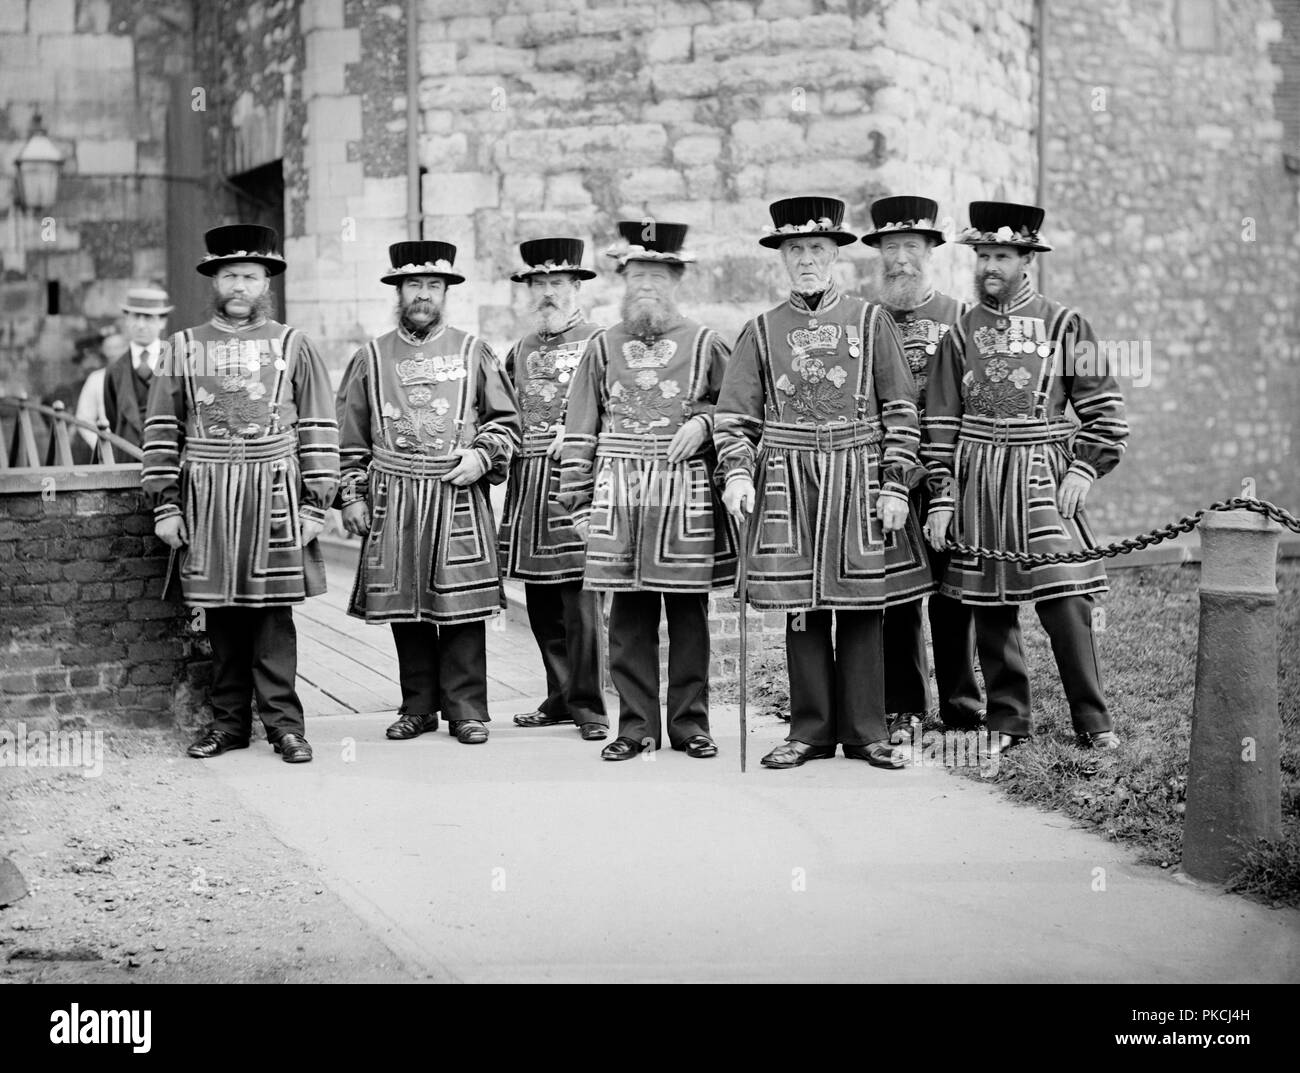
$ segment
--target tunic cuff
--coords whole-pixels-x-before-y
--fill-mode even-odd
[[[340,483],[339,492],[339,502],[345,507],[357,502],[366,500],[368,496],[368,481],[366,475],[358,472],[351,475],[345,475]]]
[[[1090,484],[1096,480],[1099,475],[1097,470],[1089,463],[1076,457],[1071,463],[1066,475],[1077,475],[1086,478]]]
[[[154,508],[154,513],[155,523],[159,522],[168,518],[181,516],[182,512],[179,506],[174,504],[161,504]]]
[[[927,512],[927,517],[932,516],[938,512],[943,511],[954,511],[954,500],[950,497],[936,497],[931,499]]]
[[[302,504],[299,509],[299,516],[300,522],[305,521],[312,521],[323,525],[326,518],[326,511],[322,508],[310,505]]]

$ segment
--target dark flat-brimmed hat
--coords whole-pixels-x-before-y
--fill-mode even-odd
[[[695,255],[683,249],[688,225],[647,219],[639,221],[620,221],[616,226],[623,241],[607,250],[605,255],[619,261],[617,272],[622,272],[628,263],[637,260],[672,265],[682,265],[696,261]]]
[[[249,262],[263,265],[271,277],[280,274],[286,270],[286,261],[279,251],[279,236],[275,229],[261,225],[247,224],[235,224],[216,227],[206,231],[204,238],[207,252],[196,268],[202,275],[213,276],[224,263]]]
[[[412,276],[436,275],[444,278],[448,286],[464,282],[464,277],[452,270],[457,252],[456,246],[450,243],[432,240],[415,240],[395,243],[389,246],[391,268],[380,280],[387,284],[400,285],[403,279]]]
[[[838,199],[819,196],[802,196],[780,200],[769,206],[773,223],[764,227],[765,234],[757,241],[766,248],[779,248],[786,239],[797,237],[827,237],[840,246],[856,242],[858,237],[842,227],[846,203]]]
[[[596,273],[580,266],[586,245],[581,239],[565,237],[552,237],[526,241],[520,244],[520,255],[527,267],[516,272],[510,277],[513,282],[525,282],[532,276],[557,272],[569,272],[579,279],[595,279]]]
[[[944,244],[945,240],[942,231],[937,228],[938,203],[933,199],[909,195],[899,195],[878,199],[870,206],[874,229],[861,237],[861,242],[877,248],[886,235],[907,232],[915,233],[932,238],[934,245]]]
[[[969,206],[970,226],[958,238],[959,242],[972,246],[993,244],[1011,246],[1034,251],[1050,251],[1053,247],[1039,240],[1039,231],[1045,217],[1045,209],[1036,206],[994,201],[972,201]]]
[[[129,289],[121,308],[123,312],[164,315],[172,311],[174,307],[170,304],[167,292],[160,288],[147,286]]]

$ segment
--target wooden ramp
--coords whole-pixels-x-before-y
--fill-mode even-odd
[[[401,701],[396,655],[390,628],[368,624],[345,613],[354,577],[354,567],[335,561],[327,561],[328,592],[293,608],[298,637],[298,688],[307,716],[396,711]],[[494,719],[533,710],[545,698],[544,673],[535,642],[528,628],[513,616],[503,615],[487,624],[487,659],[489,707]]]

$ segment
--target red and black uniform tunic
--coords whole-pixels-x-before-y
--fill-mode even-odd
[[[558,500],[560,468],[547,451],[563,424],[568,393],[590,338],[599,328],[576,312],[569,324],[554,334],[530,333],[512,347],[505,358],[506,371],[519,397],[523,429],[522,448],[512,463],[499,540],[499,559],[502,575],[523,581],[530,626],[538,645],[546,672],[547,696],[537,710],[553,718],[608,725],[600,676],[600,632],[603,627],[598,594],[582,588],[586,546]]]
[[[933,587],[918,521],[911,511],[903,529],[886,534],[876,512],[879,497],[887,494],[906,506],[910,489],[921,479],[915,388],[894,322],[882,306],[843,294],[833,284],[812,307],[798,294],[746,324],[737,343],[718,404],[715,441],[725,482],[749,478],[756,485],[756,503],[748,528],[749,600],[756,608],[791,610],[786,632],[792,715],[790,739],[819,747],[880,741],[887,736],[884,723],[881,613],[886,606],[915,599]],[[832,645],[832,610],[839,644]]]
[[[729,352],[715,331],[684,318],[659,337],[634,336],[622,322],[593,335],[569,395],[562,460],[560,502],[575,518],[589,521],[585,574],[586,588],[613,591],[610,616],[610,671],[621,700],[619,735],[660,746],[658,630],[662,597],[670,635],[668,733],[674,746],[698,734],[708,735],[708,674],[710,651],[707,611],[707,592],[735,580],[736,556],[731,529],[714,484],[713,414]],[[690,458],[670,465],[665,457],[674,434],[689,421],[701,423],[705,444]]]
[[[975,644],[973,620],[970,608],[936,591],[926,599],[933,648],[939,713],[947,727],[971,727],[977,724],[984,705],[974,668]],[[921,600],[890,607],[885,616],[886,713],[923,713],[929,709],[929,667],[922,624]],[[924,420],[927,367],[950,328],[970,306],[932,289],[924,301],[910,309],[891,309],[917,389],[917,409]],[[934,577],[941,580],[947,568],[947,555],[925,545]],[[919,516],[924,519],[928,502],[927,485],[923,482],[911,495]]]
[[[1064,519],[1056,505],[1060,484],[1067,474],[1078,474],[1091,482],[1113,469],[1121,458],[1129,431],[1119,385],[1109,370],[1099,366],[1097,336],[1081,315],[1036,293],[1026,277],[1006,303],[987,298],[961,317],[941,344],[929,370],[924,454],[930,474],[931,510],[956,509],[950,535],[959,542],[996,549],[1035,552],[1075,551],[1096,546],[1085,510]],[[1020,651],[1016,611],[1019,604],[1032,601],[1049,633],[1077,731],[1110,730],[1092,630],[1092,595],[1107,590],[1106,576],[1100,562],[1031,565],[953,553],[942,583],[942,592],[976,608],[977,643],[989,690],[989,728],[1016,735],[1030,733],[1029,685]]]
[[[344,506],[363,499],[370,505],[370,527],[362,551],[348,613],[374,623],[392,623],[403,676],[404,714],[433,715],[440,707],[449,720],[487,719],[484,620],[498,614],[503,600],[497,563],[495,526],[487,487],[504,481],[520,438],[520,420],[513,386],[492,350],[477,337],[444,324],[421,340],[399,329],[373,340],[355,354],[341,384],[338,400],[342,467],[341,500]],[[458,449],[477,450],[487,470],[476,483],[460,487],[441,479],[459,464]]]
[[[206,609],[204,619],[215,657],[211,695],[215,727],[246,739],[250,730],[252,689],[260,695],[259,709],[271,741],[286,732],[303,733],[303,712],[295,690],[296,648],[290,606],[325,590],[323,562],[316,542],[302,546],[301,520],[323,521],[339,482],[338,436],[328,374],[316,350],[301,332],[268,319],[241,326],[218,319],[174,335],[151,386],[144,432],[143,488],[153,501],[156,521],[180,516],[189,542],[176,558],[184,601]]]

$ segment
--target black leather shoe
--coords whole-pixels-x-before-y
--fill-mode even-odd
[[[613,761],[628,760],[642,752],[644,747],[638,742],[632,739],[624,737],[618,737],[603,749],[600,754],[602,759]]]
[[[708,758],[715,757],[718,753],[716,743],[706,735],[701,734],[692,736],[674,748],[684,752],[689,756],[695,758]]]
[[[387,738],[394,740],[405,740],[414,738],[426,732],[436,731],[438,724],[438,715],[403,714],[385,730]]]
[[[873,766],[888,769],[896,770],[905,767],[907,762],[903,751],[894,749],[889,741],[877,741],[865,745],[847,744],[843,746],[844,755],[848,758],[864,760]]]
[[[573,724],[574,720],[570,717],[554,717],[540,711],[514,716],[514,723],[518,726],[526,728],[548,727],[552,726]]]
[[[595,723],[583,723],[580,728],[580,733],[582,740],[589,741],[605,740],[607,736],[607,727],[601,724]]]
[[[460,743],[467,744],[478,744],[485,743],[489,736],[488,728],[480,720],[458,720],[449,722],[449,732],[455,736]]]
[[[213,757],[228,750],[247,748],[249,744],[249,739],[239,737],[228,732],[212,729],[188,747],[187,752],[188,757],[204,759]]]
[[[835,747],[816,747],[800,741],[788,741],[780,744],[760,761],[763,766],[776,769],[786,769],[800,766],[810,760],[835,757]]]
[[[273,745],[274,750],[281,755],[282,760],[287,763],[301,763],[310,762],[313,757],[312,749],[306,739],[300,734],[289,732],[280,735]]]

